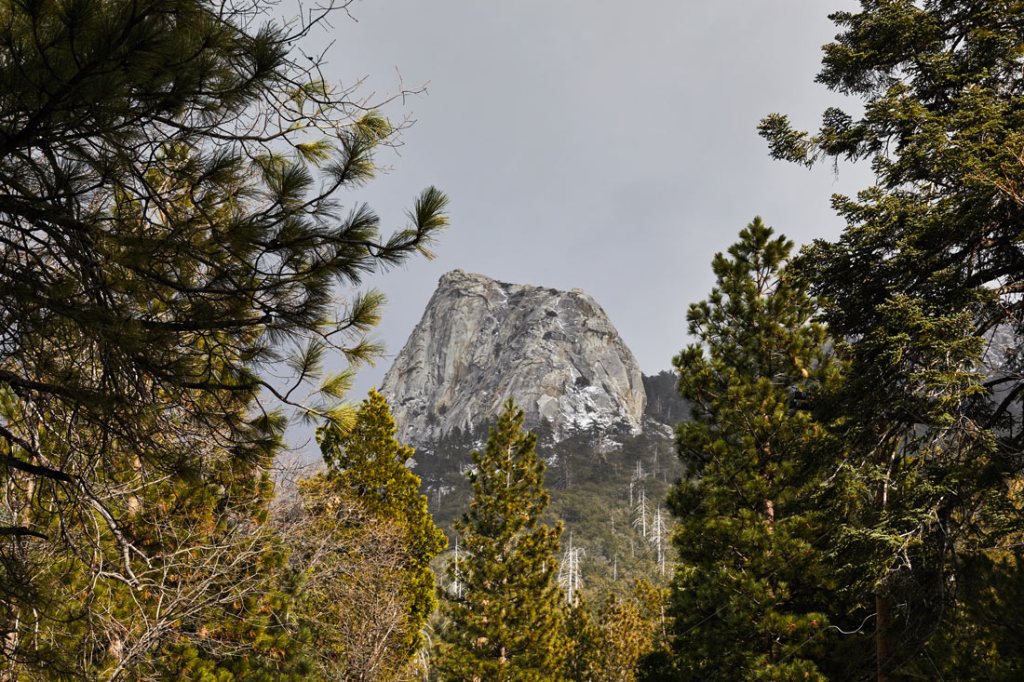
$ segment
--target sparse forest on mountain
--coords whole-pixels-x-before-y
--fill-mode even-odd
[[[385,298],[364,281],[430,251],[449,221],[447,195],[431,186],[409,199],[405,222],[389,229],[359,193],[383,169],[378,154],[401,144],[404,126],[382,112],[419,89],[378,96],[360,80],[332,84],[319,34],[354,9],[350,0],[299,6],[294,17],[270,0],[21,0],[0,3],[0,682],[47,680],[645,682],[693,680],[1024,680],[1024,6],[1022,1],[861,0],[830,16],[839,34],[825,46],[818,81],[846,104],[824,110],[818,130],[804,133],[783,113],[766,114],[758,128],[770,157],[806,166],[861,164],[872,170],[870,185],[831,200],[845,227],[839,237],[798,245],[757,217],[708,263],[711,291],[650,291],[658,305],[688,312],[671,370],[647,376],[597,301],[583,291],[507,283],[455,269],[443,276],[417,327],[376,390],[357,403],[355,378],[385,352],[374,336]],[[282,462],[298,451],[316,461],[284,472]]]

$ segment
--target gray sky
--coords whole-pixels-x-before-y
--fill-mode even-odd
[[[351,8],[356,21],[335,18],[327,75],[344,84],[366,76],[365,89],[383,96],[397,89],[399,71],[407,87],[426,84],[429,92],[384,110],[394,120],[408,114],[416,119],[398,153],[384,153],[379,160],[393,169],[352,196],[370,203],[389,225],[399,225],[417,192],[432,183],[451,198],[451,227],[442,237],[435,262],[417,259],[367,283],[382,289],[390,300],[377,336],[387,344],[388,356],[361,376],[353,399],[378,382],[419,318],[440,274],[457,267],[511,282],[587,290],[605,309],[647,373],[669,368],[672,356],[686,343],[685,315],[688,304],[704,297],[712,285],[710,259],[757,213],[799,243],[837,236],[842,225],[829,206],[832,192],[853,192],[869,183],[866,169],[823,166],[811,170],[771,160],[755,128],[762,115],[776,111],[790,114],[799,126],[813,128],[825,107],[842,101],[813,82],[820,64],[820,47],[836,33],[826,14],[855,4],[847,0],[636,0],[627,3],[602,0],[363,0]]]

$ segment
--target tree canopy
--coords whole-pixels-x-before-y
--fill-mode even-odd
[[[854,568],[843,582],[858,598],[874,632],[876,674],[881,681],[905,674],[933,675],[936,666],[953,669],[959,656],[950,638],[973,650],[978,639],[960,618],[972,608],[962,600],[978,577],[970,574],[979,565],[1012,567],[1022,522],[1021,378],[1020,353],[994,342],[1003,334],[1019,339],[1022,331],[1022,162],[1024,83],[1020,68],[1024,5],[1014,0],[974,3],[863,0],[859,10],[832,14],[841,32],[826,46],[819,81],[834,91],[858,99],[864,107],[855,115],[834,107],[825,111],[817,134],[799,132],[781,115],[768,116],[760,126],[775,157],[811,164],[820,159],[869,160],[877,181],[854,198],[835,196],[834,205],[848,225],[839,241],[817,241],[805,251],[798,267],[820,300],[839,353],[849,362],[849,380],[832,407],[842,422],[838,432],[851,453],[836,481],[846,480],[849,503],[837,514],[846,523],[843,543]]]
[[[738,242],[712,260],[717,283],[707,300],[691,305],[688,315],[690,332],[696,340],[676,357],[681,393],[691,405],[693,420],[677,426],[677,443],[687,474],[670,493],[670,507],[680,521],[674,539],[680,562],[673,584],[670,611],[675,623],[673,679],[722,678],[795,680],[824,678],[819,666],[828,618],[824,590],[828,584],[821,544],[824,521],[815,504],[824,475],[827,432],[808,410],[811,402],[837,375],[827,351],[825,328],[814,320],[817,311],[813,301],[785,267],[794,244],[757,219],[740,232]]]
[[[236,534],[266,501],[266,470],[279,448],[287,418],[282,403],[318,419],[341,420],[337,401],[351,381],[351,366],[372,357],[379,349],[364,336],[379,315],[380,294],[351,291],[364,275],[425,250],[445,223],[445,195],[430,187],[414,202],[407,225],[386,236],[373,209],[343,196],[374,176],[374,151],[392,140],[396,130],[357,93],[333,88],[302,50],[303,39],[340,4],[328,2],[284,25],[266,18],[270,3],[47,0],[6,5],[0,12],[0,452],[5,500],[0,525],[0,613],[8,644],[3,654],[16,663],[100,676],[124,668],[126,654],[141,655],[161,639],[158,632],[112,634],[96,627],[98,585],[110,584],[133,595],[158,593],[169,561],[225,543],[210,532]],[[89,643],[60,657],[40,643],[49,637],[56,648],[77,647],[64,629],[69,620],[84,625]],[[161,498],[168,507],[158,531],[145,512]],[[330,352],[342,358],[342,372],[323,376],[324,359]],[[288,382],[271,377],[272,368],[290,366]]]
[[[459,571],[460,591],[449,595],[444,610],[449,622],[444,627],[437,665],[443,679],[455,681],[492,680],[499,682],[537,682],[563,679],[570,646],[566,633],[564,597],[557,583],[557,555],[561,528],[542,525],[540,521],[549,499],[543,485],[544,463],[535,455],[536,436],[523,430],[524,414],[510,399],[491,430],[484,451],[472,453],[474,468],[469,474],[474,492],[469,510],[454,527],[466,556],[459,566],[452,566],[452,571]]]
[[[404,679],[424,643],[422,632],[436,606],[435,577],[430,564],[446,545],[445,535],[435,526],[420,490],[420,479],[405,466],[415,452],[395,439],[395,424],[386,399],[372,390],[359,408],[350,427],[326,426],[320,430],[320,445],[328,470],[299,482],[299,518],[286,526],[286,542],[292,550],[292,563],[303,578],[295,615],[307,626],[311,637],[311,651],[322,679],[371,680]]]

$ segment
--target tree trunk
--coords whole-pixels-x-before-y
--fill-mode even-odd
[[[876,660],[877,682],[891,682],[890,674],[893,652],[891,637],[892,598],[888,595],[879,590],[875,595],[876,615]],[[894,466],[895,450],[888,457],[886,476],[880,488],[877,502],[879,518],[884,518],[887,509],[889,498],[889,481]]]
[[[889,674],[893,652],[891,644],[891,617],[892,603],[890,597],[877,593],[875,597],[876,611],[876,652],[877,682],[892,682]]]

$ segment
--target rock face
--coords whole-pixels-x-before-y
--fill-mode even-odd
[[[597,428],[606,433],[638,434],[642,427],[646,399],[640,368],[604,312],[587,293],[504,283],[456,269],[442,276],[422,318],[383,380],[381,391],[390,400],[402,440],[420,445],[435,441],[457,429],[470,430],[486,425],[510,396],[525,410],[528,424],[535,427],[547,420],[556,440],[582,429]]]

